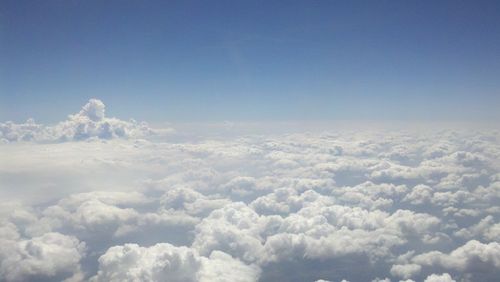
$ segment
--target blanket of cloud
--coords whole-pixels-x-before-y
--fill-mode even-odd
[[[79,113],[54,126],[42,126],[30,121],[25,124],[1,124],[0,174],[0,281],[357,281],[498,281],[500,271],[500,132],[496,130],[336,130],[271,134],[238,134],[221,138],[172,138],[154,139],[155,131],[144,124],[105,118],[103,102],[91,99]]]

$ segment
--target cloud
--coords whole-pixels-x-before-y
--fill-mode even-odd
[[[445,273],[440,275],[436,274],[433,274],[427,277],[424,282],[456,282],[452,278],[448,273]]]
[[[35,123],[33,119],[28,119],[24,124],[17,124],[10,122],[0,123],[0,140],[6,142],[27,141],[50,142],[78,141],[91,139],[138,138],[163,133],[170,132],[172,129],[155,130],[149,127],[145,122],[139,123],[132,119],[129,121],[125,121],[114,118],[109,118],[105,116],[105,106],[103,102],[97,99],[90,99],[77,114],[69,115],[68,119],[53,126],[45,126]]]
[[[462,271],[477,267],[477,265],[488,265],[494,268],[500,268],[500,244],[496,242],[484,244],[476,240],[472,240],[448,254],[437,251],[434,251],[418,255],[411,260],[421,265],[438,265],[446,269]]]
[[[99,259],[99,269],[97,275],[91,278],[91,281],[161,281],[167,279],[171,281],[256,281],[260,271],[258,267],[245,264],[220,251],[213,252],[209,257],[200,256],[196,251],[186,247],[176,247],[167,243],[161,243],[147,248],[139,246],[135,244],[128,244],[121,246],[116,246],[109,249]]]
[[[41,124],[36,124],[33,119],[28,119],[25,123],[19,124],[14,123],[9,121],[4,123],[0,123],[0,140],[5,143],[7,142],[20,141],[31,141],[38,137],[44,135],[44,130]]]
[[[88,103],[84,105],[80,112],[78,114],[73,116],[74,117],[84,117],[89,119],[92,121],[97,122],[103,120],[105,116],[105,106],[103,102],[97,99],[90,99]]]
[[[406,264],[404,265],[393,265],[391,268],[390,273],[394,276],[404,279],[407,279],[419,274],[422,268],[420,265],[416,264]]]
[[[80,272],[80,261],[84,255],[85,249],[85,244],[74,237],[65,235],[59,233],[51,232],[31,239],[14,241],[10,240],[0,239],[0,275],[7,281],[16,281],[39,280],[46,278],[57,280],[61,280],[75,276],[79,276]]]
[[[23,124],[5,123],[1,124],[0,165],[0,261],[3,280],[18,281],[139,280],[162,281],[166,276],[180,280],[233,281],[315,281],[320,279],[332,281],[422,281],[432,279],[467,281],[495,281],[500,274],[499,226],[500,222],[500,132],[493,130],[388,130],[377,128],[369,130],[331,130],[322,132],[270,132],[249,134],[239,123],[207,136],[206,129],[175,135],[162,135],[162,129],[153,129],[139,123],[106,117],[104,104],[98,100],[92,100],[78,112],[54,126],[40,125],[31,120]]]

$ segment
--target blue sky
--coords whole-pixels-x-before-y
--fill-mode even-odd
[[[79,109],[89,98],[96,97],[107,103],[109,115],[152,121],[283,120],[406,120],[499,121],[500,102],[500,2],[496,1],[131,1],[127,0],[113,1],[43,1],[5,0],[0,2],[0,120],[22,121],[29,117],[44,122],[54,122]]]

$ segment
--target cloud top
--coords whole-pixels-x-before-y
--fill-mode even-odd
[[[82,108],[79,112],[73,115],[69,115],[68,119],[52,126],[47,126],[35,123],[32,118],[21,124],[16,124],[12,122],[0,123],[0,139],[4,142],[28,141],[43,142],[53,142],[78,141],[92,139],[112,139],[119,138],[123,139],[132,138],[141,138],[169,131],[166,128],[162,131],[150,128],[147,123],[143,122],[139,123],[134,120],[126,121],[115,118],[110,118],[105,116],[105,105],[101,100],[95,99],[91,99]]]
[[[103,120],[105,117],[105,106],[103,102],[97,99],[90,99],[86,105],[84,105],[78,114],[71,116],[74,118],[87,118],[91,120],[92,121],[97,122]]]

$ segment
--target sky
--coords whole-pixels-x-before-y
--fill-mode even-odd
[[[500,1],[256,1],[0,0],[0,282],[125,282],[129,281],[212,282],[368,282],[498,282],[500,271]]]
[[[3,0],[0,5],[0,120],[23,121],[31,117],[38,121],[52,123],[65,118],[68,111],[75,112],[92,97],[114,106],[108,109],[108,115],[156,122],[167,121],[227,121],[346,120],[403,120],[498,121],[500,117],[500,3],[496,1],[131,1],[50,1]]]

